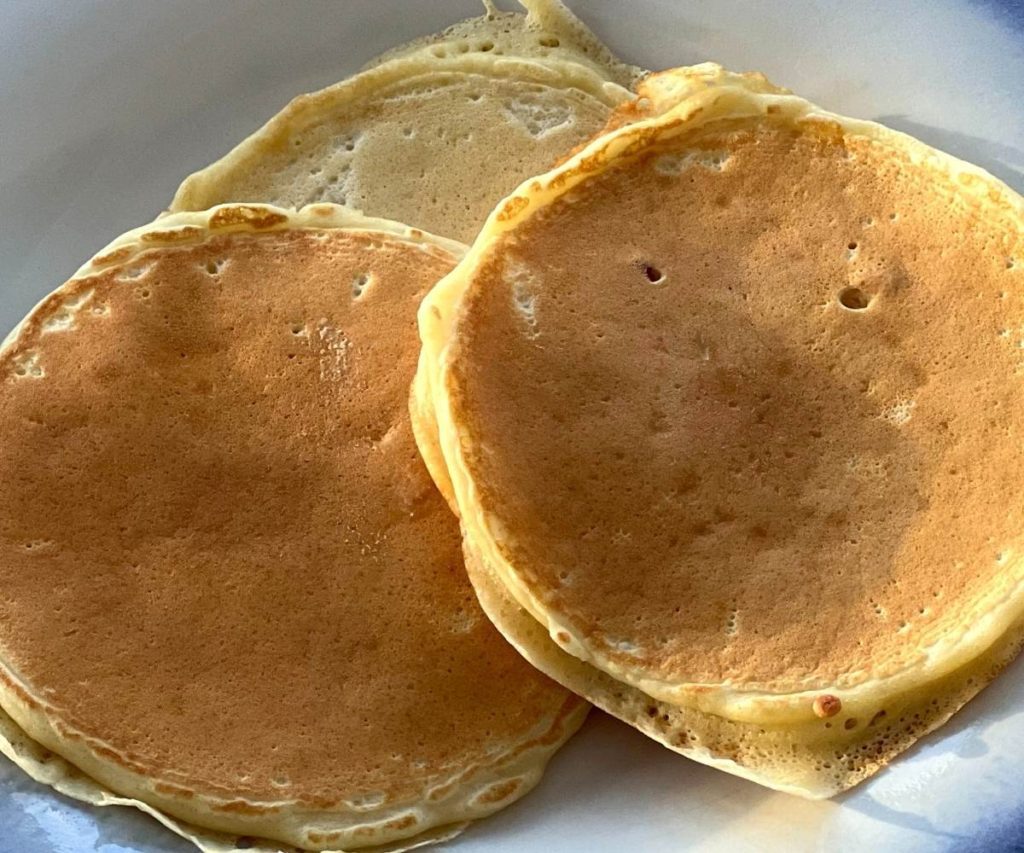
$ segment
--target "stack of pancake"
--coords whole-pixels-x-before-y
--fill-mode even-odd
[[[710,64],[649,74],[619,61],[556,0],[531,0],[522,14],[496,11],[390,52],[349,80],[297,100],[219,161],[185,180],[164,215],[112,242],[31,312],[0,349],[0,421],[0,749],[35,777],[87,802],[134,804],[205,849],[398,850],[445,838],[525,794],[594,704],[684,755],[782,791],[828,797],[864,779],[945,720],[988,683],[1024,644],[1024,518],[1014,491],[1023,471],[1024,200],[986,173],[882,126],[833,115],[753,74],[735,74]]]

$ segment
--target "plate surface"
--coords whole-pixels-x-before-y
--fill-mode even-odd
[[[108,240],[153,218],[170,199],[183,176],[215,159],[268,118],[293,95],[336,82],[388,47],[480,12],[476,0],[303,0],[181,0],[159,3],[108,0],[4,0],[0,19],[0,339],[35,304]],[[987,851],[1024,851],[1024,659],[1019,661],[948,724],[874,779],[835,801],[806,803],[684,760],[598,713],[557,757],[536,793],[445,846],[456,853],[663,851]],[[987,168],[1019,190],[1024,184],[1024,1],[794,0],[758,4],[737,0],[569,0],[577,12],[627,60],[655,68],[713,59],[738,70],[757,69],[829,109],[883,122]],[[123,808],[91,809],[49,792],[0,757],[0,851],[187,853],[192,848],[145,817]]]

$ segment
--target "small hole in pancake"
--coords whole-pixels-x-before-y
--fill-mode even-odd
[[[255,846],[255,841],[252,837],[242,836],[237,838],[235,845],[236,849],[250,849]]]
[[[856,727],[858,723],[856,718],[850,718],[847,719],[844,723],[844,727],[846,730],[850,730]]]
[[[644,264],[643,269],[644,274],[650,284],[660,284],[666,279],[664,274],[660,269],[649,264]]]
[[[296,147],[300,147],[302,144],[302,139],[298,137],[293,140],[293,145]]]
[[[210,275],[217,275],[222,269],[224,262],[220,260],[208,260],[205,265],[205,271]]]
[[[352,284],[352,299],[358,299],[362,296],[370,282],[370,276],[364,272],[354,277]]]
[[[889,217],[888,217],[890,221],[896,221],[898,218],[898,213],[894,212],[889,214]]]
[[[494,49],[494,45],[493,42],[487,41],[480,44],[478,49],[482,52],[488,52]]]
[[[291,333],[296,336],[302,335],[305,331],[305,326],[301,324],[294,324],[291,328]]]
[[[840,291],[838,298],[841,305],[845,308],[855,311],[860,311],[865,309],[869,306],[870,300],[866,294],[858,287],[847,287]]]
[[[538,42],[541,46],[545,47],[554,48],[560,46],[560,41],[557,37],[549,36],[544,36],[539,39]]]
[[[658,710],[656,706],[651,705],[647,707],[646,712],[649,717],[653,718],[658,715]]]
[[[150,298],[152,292],[148,289],[144,289],[140,291],[141,298],[146,299]]]
[[[851,241],[848,245],[847,247],[849,251],[855,251],[858,247],[858,243],[854,241]]]

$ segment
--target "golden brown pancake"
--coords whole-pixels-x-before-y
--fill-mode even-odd
[[[422,296],[462,253],[458,244],[322,204],[294,214],[270,207],[225,206],[206,213],[174,215],[122,237],[36,308],[8,340],[0,356],[0,419],[5,437],[0,458],[0,705],[28,735],[113,793],[159,812],[186,835],[206,831],[259,837],[311,849],[404,846],[448,834],[520,797],[537,781],[549,756],[580,724],[586,705],[524,662],[482,615],[463,571],[458,527],[419,461],[407,416],[407,396],[418,350],[414,313]],[[23,748],[25,762],[40,774],[38,756]]]
[[[443,454],[469,546],[484,570],[568,654],[590,666],[537,663],[559,680],[652,733],[650,724],[623,708],[624,696],[645,695],[659,718],[662,706],[702,715],[719,729],[692,743],[665,733],[660,739],[697,758],[785,790],[824,797],[855,783],[950,716],[1016,651],[1024,598],[1020,510],[1014,498],[1024,459],[1016,433],[1024,419],[1020,397],[1024,203],[988,174],[880,126],[835,116],[765,83],[723,74],[718,84],[694,87],[692,68],[651,77],[620,127],[599,138],[566,164],[525,184],[495,210],[467,257],[429,296],[420,312],[424,350],[418,410],[434,407]],[[619,698],[588,683],[590,672],[624,687]],[[519,637],[535,664],[551,652]],[[753,727],[753,740],[739,749],[735,724]],[[798,758],[781,761],[782,743]]]

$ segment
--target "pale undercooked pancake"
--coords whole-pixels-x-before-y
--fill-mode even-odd
[[[134,802],[210,848],[229,849],[240,833],[312,849],[401,848],[446,836],[521,796],[537,781],[549,756],[580,724],[587,706],[523,661],[482,615],[463,570],[458,527],[419,460],[407,416],[408,388],[419,350],[414,318],[421,296],[462,254],[458,244],[328,204],[295,213],[261,206],[223,206],[204,213],[172,215],[120,238],[35,309],[8,339],[0,355],[2,446],[0,464],[0,704],[13,721],[0,720],[0,744],[20,765],[62,790],[96,802]]]
[[[184,180],[171,205],[171,211],[201,210],[223,202],[265,202],[287,207],[333,201],[458,239],[471,241],[493,205],[523,179],[545,169],[604,126],[613,108],[632,97],[621,83],[635,79],[638,71],[616,62],[604,48],[558,3],[532,2],[530,14],[467,23],[455,33],[436,42],[402,49],[394,57],[324,90],[299,97],[219,161]]]
[[[1024,467],[1024,394],[1024,201],[988,174],[875,124],[834,116],[764,82],[707,68],[653,75],[614,128],[557,169],[524,184],[498,207],[463,262],[430,293],[419,313],[424,347],[413,410],[435,415],[441,443],[424,453],[447,464],[478,594],[498,625],[535,664],[591,700],[683,753],[783,790],[826,797],[864,778],[968,701],[1018,651],[1024,626],[1023,510],[1015,496]]]

